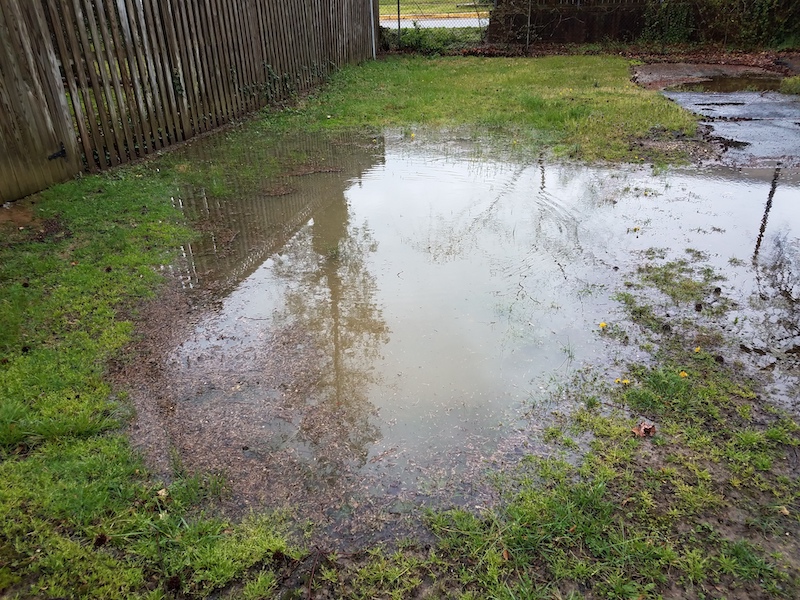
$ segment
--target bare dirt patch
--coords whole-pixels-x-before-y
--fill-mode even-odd
[[[655,63],[636,66],[633,70],[633,81],[646,89],[655,89],[659,90],[680,85],[704,82],[716,77],[743,77],[748,76],[761,77],[774,76],[776,72],[759,66],[727,64],[693,63],[678,62],[680,63]]]
[[[34,223],[34,218],[31,206],[21,203],[8,203],[0,206],[0,227],[4,228],[11,227],[24,227]]]

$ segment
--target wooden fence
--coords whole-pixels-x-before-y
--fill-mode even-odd
[[[370,0],[0,0],[0,202],[15,199],[76,175],[81,170],[96,171],[132,161],[222,125],[265,106],[291,98],[318,85],[340,66],[373,57],[378,13]]]

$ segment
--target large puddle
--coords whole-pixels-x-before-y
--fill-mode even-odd
[[[182,279],[187,288],[214,291],[191,334],[168,354],[166,430],[186,467],[225,472],[238,508],[292,506],[300,515],[328,525],[339,539],[375,531],[421,504],[443,502],[477,505],[490,499],[478,476],[489,466],[536,450],[536,436],[560,408],[543,392],[581,366],[596,366],[612,380],[621,373],[618,352],[631,359],[639,350],[611,344],[599,333],[598,322],[616,323],[621,313],[612,297],[647,256],[700,260],[724,273],[723,293],[739,301],[728,328],[742,340],[742,357],[758,349],[762,367],[793,373],[780,359],[800,349],[800,319],[794,308],[800,288],[800,171],[784,167],[759,169],[689,168],[658,172],[639,166],[594,167],[515,158],[512,150],[501,160],[478,156],[468,142],[429,141],[423,133],[358,140],[296,140],[308,162],[280,182],[263,183],[251,174],[274,159],[270,152],[297,153],[291,148],[248,152],[247,179],[229,173],[222,194],[200,187],[183,190],[175,202],[208,233],[186,248]],[[188,147],[185,160],[201,166],[216,153],[213,138]],[[357,513],[372,515],[367,521],[349,518]]]
[[[715,85],[704,91],[668,91],[665,95],[687,109],[702,116],[706,125],[711,127],[715,135],[727,149],[725,160],[729,165],[751,167],[767,167],[780,164],[785,168],[800,168],[800,97],[767,90],[761,91],[744,90],[726,91],[724,85]],[[729,87],[742,86],[742,78],[720,78],[711,82],[732,80]],[[765,79],[751,78],[746,81],[764,83]]]

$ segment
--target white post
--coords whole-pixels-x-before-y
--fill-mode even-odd
[[[374,12],[376,0],[368,0],[370,4],[370,22],[372,45],[372,56],[373,60],[376,60],[376,55],[377,51],[376,46],[376,33],[375,10]]]

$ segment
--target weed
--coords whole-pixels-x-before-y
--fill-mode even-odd
[[[800,76],[794,76],[785,78],[781,81],[780,90],[782,93],[800,95]]]

